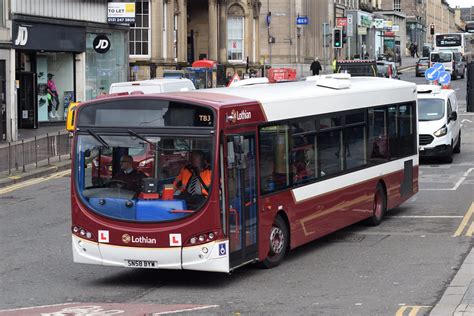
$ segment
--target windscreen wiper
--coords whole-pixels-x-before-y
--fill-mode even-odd
[[[90,129],[87,129],[87,132],[92,136],[105,147],[108,149],[110,149],[110,147],[108,143],[101,137],[95,133],[95,132]]]
[[[128,133],[131,135],[147,143],[152,146],[153,149],[158,148],[159,148],[157,144],[158,143],[154,143],[143,136],[130,129],[129,128]]]

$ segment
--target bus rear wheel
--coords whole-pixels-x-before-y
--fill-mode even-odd
[[[376,188],[375,195],[374,193],[373,209],[373,213],[371,217],[367,219],[367,224],[371,226],[375,226],[379,225],[382,221],[386,211],[387,207],[387,200],[385,190],[383,186],[379,183]]]
[[[272,268],[278,266],[282,262],[288,247],[289,237],[289,230],[285,222],[281,216],[277,216],[273,224],[269,234],[270,248],[266,259],[260,262],[259,266],[266,268]]]

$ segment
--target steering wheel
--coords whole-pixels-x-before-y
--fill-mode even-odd
[[[117,188],[121,189],[125,188],[128,184],[129,183],[123,180],[115,179],[111,179],[109,183],[109,187],[113,188]]]

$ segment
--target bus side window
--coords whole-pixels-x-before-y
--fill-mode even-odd
[[[401,157],[416,154],[416,136],[413,108],[413,104],[405,104],[398,107],[399,142],[400,149],[399,156]]]
[[[260,145],[259,143],[260,153],[261,189],[263,193],[267,193],[289,187],[290,183],[289,152],[289,141],[288,137],[289,131],[287,124],[282,124],[263,127],[260,128],[259,133]]]
[[[389,158],[389,153],[387,131],[386,110],[382,107],[372,108],[368,110],[368,159],[369,163],[376,163],[385,161]]]
[[[397,119],[397,106],[389,106],[388,109],[388,137],[389,155],[389,159],[393,160],[399,158],[398,152],[399,152],[398,128]]]

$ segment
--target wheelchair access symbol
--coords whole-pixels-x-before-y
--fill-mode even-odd
[[[219,256],[225,256],[227,252],[226,249],[226,245],[225,243],[221,243],[220,245],[219,243]]]

